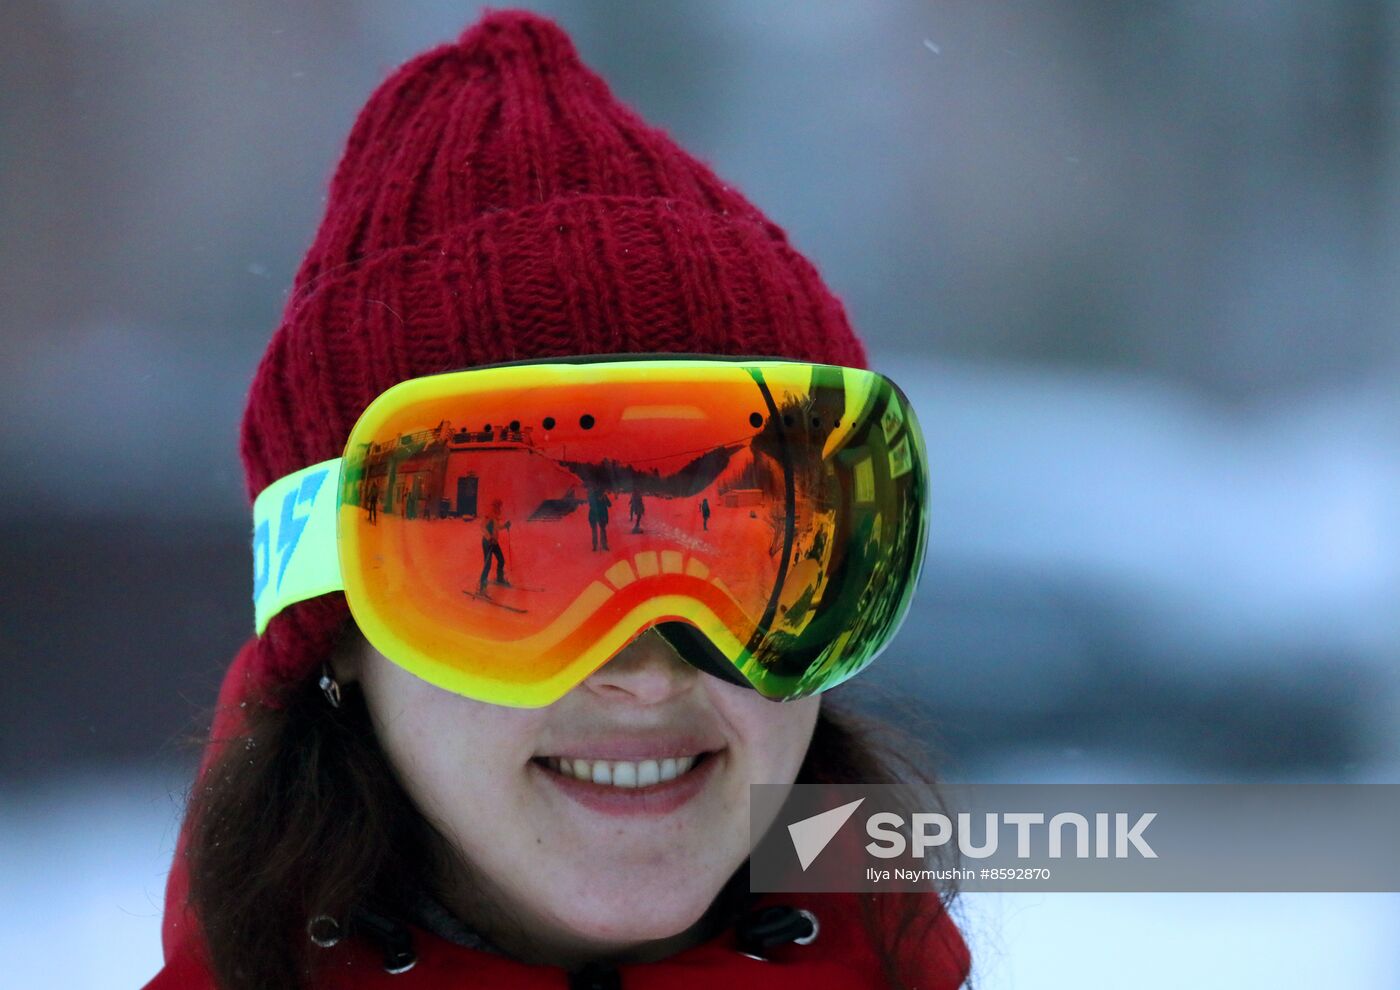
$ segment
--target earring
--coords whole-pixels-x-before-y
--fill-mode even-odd
[[[328,664],[323,663],[321,675],[318,684],[327,701],[332,708],[339,708],[341,704],[341,687],[332,675]]]

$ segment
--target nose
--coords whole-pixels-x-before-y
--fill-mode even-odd
[[[701,672],[684,661],[653,627],[648,629],[625,647],[614,657],[584,680],[583,686],[604,700],[629,700],[648,705],[661,703],[690,689]]]

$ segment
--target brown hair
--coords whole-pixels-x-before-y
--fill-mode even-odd
[[[447,842],[420,813],[399,783],[377,741],[362,694],[355,684],[345,687],[339,709],[328,705],[314,678],[293,687],[273,705],[247,702],[241,736],[225,742],[190,797],[188,857],[191,905],[200,920],[217,984],[224,990],[301,990],[311,984],[319,952],[306,933],[309,918],[323,915],[344,920],[363,905],[389,917],[407,914],[413,893],[428,888],[450,854]],[[938,798],[922,746],[911,735],[883,722],[845,710],[825,696],[798,783],[879,783],[904,785],[912,801]],[[929,910],[928,894],[885,894],[860,897],[863,920],[875,939],[889,986],[910,985],[902,949],[927,937],[940,912]],[[939,891],[944,911],[957,895],[955,884]],[[736,896],[733,880],[721,896]]]

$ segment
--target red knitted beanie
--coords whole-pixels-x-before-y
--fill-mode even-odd
[[[298,272],[282,319],[256,372],[242,425],[241,448],[250,498],[287,473],[340,455],[353,422],[376,395],[401,380],[457,368],[522,358],[632,352],[682,352],[786,357],[865,367],[865,354],[839,302],[781,229],[707,167],[618,101],[602,79],[581,62],[569,38],[552,20],[523,11],[489,11],[455,42],[408,61],[374,92],[355,123],[331,186],[324,220]],[[300,680],[319,667],[348,611],[342,593],[295,604],[274,617],[256,644],[247,675],[264,688]]]

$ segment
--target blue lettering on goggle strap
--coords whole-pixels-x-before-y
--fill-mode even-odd
[[[263,520],[256,525],[253,541],[254,571],[253,599],[255,603],[267,586],[270,572],[270,527],[267,520]]]
[[[291,558],[298,544],[309,517],[309,512],[299,515],[295,513],[295,507],[305,504],[309,510],[328,472],[324,469],[305,476],[297,491],[287,493],[283,500],[280,520],[276,539],[279,562],[276,586],[279,589]]]

